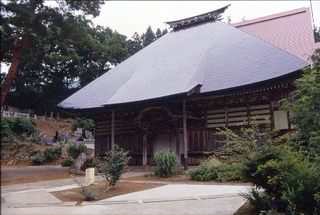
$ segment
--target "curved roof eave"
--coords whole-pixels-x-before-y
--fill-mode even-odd
[[[248,85],[288,74],[308,66],[306,62],[268,43],[220,21],[216,21],[169,32],[153,43],[146,47],[105,74],[95,80],[59,104],[60,107],[68,107],[84,109],[100,107],[108,105],[122,104],[149,100],[186,93],[196,86],[201,85],[201,93],[211,92]]]

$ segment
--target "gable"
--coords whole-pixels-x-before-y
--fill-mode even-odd
[[[254,36],[259,38],[284,50],[291,54],[292,54],[307,62],[311,63],[309,57],[313,54],[315,49],[320,47],[320,43],[315,43],[314,39],[312,21],[310,12],[310,8],[300,8],[298,9],[292,10],[272,15],[250,20],[245,21],[233,24],[232,25],[241,30]]]

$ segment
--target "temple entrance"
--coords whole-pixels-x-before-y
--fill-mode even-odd
[[[176,148],[176,140],[175,135],[169,134],[157,134],[153,141],[154,153],[155,153],[161,150],[166,149],[177,153]]]
[[[149,107],[142,110],[139,114],[135,120],[137,120],[138,124],[144,135],[143,148],[143,164],[146,165],[146,159],[148,150],[147,147],[152,147],[152,152],[153,154],[163,149],[167,149],[176,153],[178,158],[178,162],[180,163],[180,158],[182,143],[179,133],[178,133],[182,118],[182,116],[173,115],[167,108],[163,107]]]

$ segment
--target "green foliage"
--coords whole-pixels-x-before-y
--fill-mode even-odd
[[[1,134],[1,138],[4,137],[9,137],[12,132],[14,125],[13,127],[14,121],[13,122],[12,118],[8,118],[2,117],[0,124]]]
[[[60,157],[61,153],[61,147],[57,147],[59,148],[46,148],[44,151],[45,160],[49,162],[55,161],[56,160]]]
[[[218,134],[227,136],[227,140],[224,145],[215,151],[214,150],[214,154],[221,159],[232,160],[238,161],[244,159],[244,157],[249,155],[260,150],[263,145],[277,145],[281,137],[277,137],[277,131],[272,130],[271,126],[270,121],[266,119],[267,125],[264,131],[261,131],[258,124],[254,118],[250,122],[249,126],[245,127],[241,127],[240,131],[241,132],[237,133],[228,128],[218,129]]]
[[[314,194],[314,198],[319,206],[320,204],[320,192],[318,192]],[[318,209],[319,209],[319,208],[318,207]]]
[[[84,118],[76,117],[76,121],[73,125],[74,130],[75,129],[78,128],[82,128],[91,132],[94,132],[95,126],[95,124],[93,120],[92,119],[88,119]]]
[[[314,36],[316,44],[318,42],[320,42],[320,27],[317,28],[316,26],[314,29]]]
[[[175,169],[177,168],[177,156],[175,153],[168,150],[160,150],[154,154],[153,161],[155,162],[156,166],[154,170],[155,174],[161,177],[168,177],[168,176],[173,174]]]
[[[313,60],[314,66],[312,69],[309,67],[304,70],[301,78],[297,79],[294,83],[296,90],[290,95],[289,99],[282,100],[282,108],[286,110],[290,113],[290,119],[292,124],[296,125],[298,129],[294,136],[295,140],[299,141],[302,146],[306,147],[310,155],[314,157],[320,154],[320,149],[320,105],[320,49],[316,49],[314,55],[310,58]]]
[[[181,168],[176,167],[173,171],[172,175],[185,175],[186,173],[187,172],[183,169],[179,169]]]
[[[146,33],[142,35],[142,43],[144,47],[149,46],[147,45],[151,44],[154,40],[155,42],[156,36],[151,27],[152,26],[149,26],[146,31]]]
[[[254,205],[255,213],[258,213],[262,211],[269,211],[270,207],[269,208],[268,202],[270,201],[271,197],[261,190],[259,190],[256,188],[252,187],[247,193],[241,193],[240,195],[246,199],[253,207]]]
[[[39,132],[34,126],[31,121],[30,119],[20,118],[22,117],[16,117],[18,118],[14,118],[13,129],[11,130],[17,134],[22,134],[31,135],[32,133]]]
[[[284,171],[281,183],[282,183],[284,190],[282,197],[282,199],[287,205],[287,210],[289,210],[291,214],[320,214],[320,207],[319,202],[316,197],[320,190],[320,170],[318,165],[311,163],[306,159],[300,158],[296,156],[291,156],[283,162],[283,166],[282,171]]]
[[[152,172],[153,173],[146,173],[145,172],[144,177],[152,177],[156,175]]]
[[[150,26],[148,26],[145,33],[144,33],[140,36],[136,31],[134,34],[127,42],[128,42],[128,55],[130,56],[136,53],[145,47],[161,37],[167,33],[169,32],[167,31],[169,30],[165,29],[161,31],[159,28],[155,31],[157,32],[155,34]]]
[[[214,177],[215,179],[215,172],[210,167],[206,166],[199,166],[198,168],[189,171],[189,174],[192,180],[201,181],[206,181],[213,180]]]
[[[217,178],[217,177],[215,169],[222,163],[213,156],[210,157],[201,159],[200,164],[197,168],[189,171],[189,174],[192,180],[201,181],[208,181]]]
[[[65,158],[61,161],[61,166],[66,167],[74,167],[75,163],[72,157],[70,156],[69,156]]]
[[[96,199],[103,193],[107,191],[109,189],[106,189],[102,191],[95,189],[88,189],[90,188],[84,185],[72,175],[71,176],[76,184],[77,184],[81,187],[81,191],[79,193],[84,196],[84,200],[87,201],[92,201]]]
[[[276,161],[283,160],[286,153],[286,151],[281,147],[271,146],[267,146],[262,148],[260,152],[253,153],[250,155],[246,157],[248,158],[244,161],[244,165],[242,171],[243,178],[253,183],[260,188],[262,187],[265,188],[268,186],[268,175],[265,175],[261,168],[259,169],[260,166],[265,164],[270,161]]]
[[[279,139],[275,137],[277,133],[271,130],[270,122],[263,133],[257,124],[254,119],[253,119],[248,127],[242,127],[239,133],[236,133],[228,128],[220,129],[218,134],[228,136],[227,140],[224,146],[213,152],[213,155],[200,161],[199,167],[191,171],[190,172],[191,179],[204,181],[208,180],[227,181],[239,181],[256,180],[260,182],[260,175],[256,175],[257,179],[252,176],[253,172],[255,172],[258,165],[265,160],[268,160],[272,153],[262,153],[261,157],[247,161],[252,161],[245,166],[243,166],[243,162],[249,157],[256,153],[259,155],[262,147],[265,151],[267,149],[266,145],[271,146],[275,146],[279,144]],[[226,162],[219,162],[218,158],[221,160]],[[266,159],[262,157],[266,155]]]
[[[107,30],[101,26],[95,27],[90,20],[85,16],[90,15],[97,16],[100,12],[100,7],[105,1],[75,1],[71,0],[57,1],[58,4],[44,4],[44,1],[34,1],[26,0],[24,1],[1,1],[2,24],[1,35],[1,62],[11,63],[12,59],[12,52],[14,52],[14,43],[15,39],[22,38],[19,42],[22,46],[21,56],[18,56],[19,61],[21,59],[16,75],[17,78],[12,87],[13,91],[8,94],[7,102],[15,106],[23,108],[30,108],[42,113],[46,110],[54,110],[58,102],[64,99],[73,92],[71,85],[79,80],[82,87],[108,70],[108,63],[114,64],[123,61],[123,55],[119,55],[119,52],[126,54],[126,43],[125,36],[122,35],[121,40],[122,44],[108,45],[110,37],[106,32]],[[119,51],[115,53],[115,46]],[[112,31],[112,35],[117,33]]]
[[[241,175],[241,164],[233,163],[222,163],[219,161],[213,156],[209,157],[201,160],[199,167],[193,170],[189,171],[189,174],[192,180],[203,181],[215,180],[223,182],[232,181],[240,181],[242,180]]]
[[[125,151],[117,145],[115,145],[113,151],[107,151],[105,156],[103,160],[98,167],[99,169],[104,175],[109,184],[110,188],[111,187],[115,186],[118,181],[119,181],[121,176],[125,171],[125,166],[128,162],[130,158],[128,155],[129,151]]]
[[[293,152],[287,151],[279,147],[273,147],[256,154],[250,157],[245,164],[243,172],[250,182],[253,182],[256,187],[264,189],[264,195],[269,197],[269,201],[272,199],[283,202],[283,206],[292,214],[316,214],[319,212],[319,208],[316,195],[320,190],[320,179],[319,166],[311,162],[303,155]],[[265,208],[260,208],[261,210],[265,210]]]
[[[38,153],[36,154],[32,156],[31,156],[30,160],[31,158],[32,165],[40,165],[44,163],[45,159],[41,154]]]
[[[68,153],[71,157],[75,159],[79,157],[78,156],[82,153],[85,153],[86,155],[87,149],[86,145],[82,143],[78,144],[74,143],[69,143],[67,149]]]
[[[256,191],[252,191],[245,197],[260,210],[268,211],[266,213],[272,212],[271,205],[266,208],[265,201],[272,202],[281,202],[281,208],[289,214],[297,214],[312,215],[320,213],[319,203],[320,185],[320,173],[319,169],[320,159],[320,70],[320,49],[317,49],[315,53],[311,58],[314,62],[313,69],[306,68],[301,78],[297,79],[294,83],[296,89],[288,99],[282,101],[282,108],[288,111],[290,114],[291,123],[297,126],[297,131],[288,136],[286,145],[282,145],[280,140],[273,137],[275,141],[271,141],[256,152],[247,155],[242,172],[244,177],[258,188],[262,188],[261,199]],[[279,211],[280,208],[274,208]]]
[[[8,137],[13,133],[17,134],[23,141],[25,141],[29,140],[35,143],[40,144],[38,143],[43,143],[44,141],[43,135],[37,130],[30,119],[28,119],[17,117],[19,118],[2,118],[1,121],[1,137]]]
[[[37,144],[42,144],[42,145],[46,144],[46,141],[43,134],[37,131],[38,132],[34,132],[29,136],[28,141],[30,141]]]

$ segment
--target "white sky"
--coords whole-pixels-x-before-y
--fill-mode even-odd
[[[310,0],[305,0],[303,1],[106,1],[101,10],[100,16],[94,19],[93,22],[102,26],[109,27],[113,30],[127,36],[127,38],[131,38],[135,32],[140,34],[145,33],[149,25],[151,26],[154,32],[159,28],[162,30],[170,27],[163,22],[178,20],[205,13],[225,6],[231,3],[231,6],[227,9],[223,15],[223,21],[227,22],[227,17],[230,16],[233,23],[242,21],[243,16],[247,20],[286,11],[303,7],[310,7]],[[320,0],[311,0],[312,5],[314,21],[315,26],[320,27]],[[1,63],[1,70],[6,72],[9,68]]]
[[[170,27],[164,23],[164,22],[182,19],[208,12],[225,6],[231,3],[231,5],[225,12],[223,16],[223,21],[227,22],[227,17],[230,16],[233,23],[242,21],[243,16],[247,20],[286,11],[303,7],[310,7],[310,0],[306,0],[302,1],[107,1],[103,6],[99,17],[94,19],[93,18],[94,23],[107,27],[109,27],[113,30],[125,35],[130,39],[136,31],[139,34],[145,33],[148,26],[150,25],[154,33],[158,27],[162,30]],[[314,18],[314,24],[319,27],[320,25],[320,0],[311,0]]]

